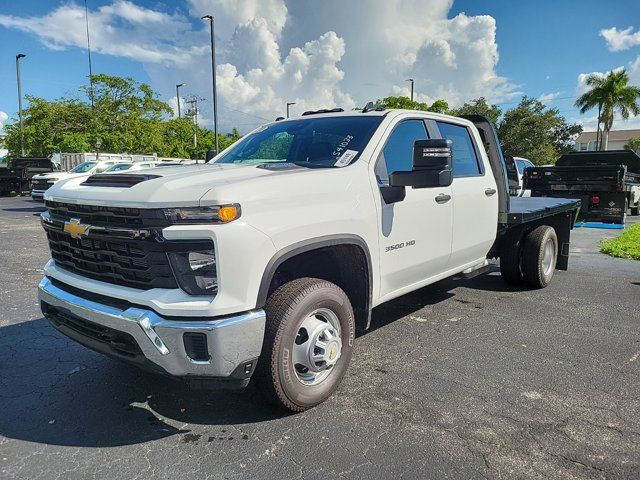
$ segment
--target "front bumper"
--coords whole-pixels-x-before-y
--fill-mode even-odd
[[[43,200],[44,198],[44,192],[45,194],[46,190],[34,190],[32,189],[30,194],[33,199]]]
[[[225,382],[239,387],[246,386],[253,372],[262,347],[266,314],[260,309],[221,318],[163,318],[151,310],[117,302],[101,302],[100,297],[89,293],[85,296],[78,290],[45,277],[39,284],[39,297],[43,313],[58,330],[80,343],[92,349],[172,376],[181,377],[203,384]],[[188,357],[184,334],[205,334],[209,360],[194,360]]]

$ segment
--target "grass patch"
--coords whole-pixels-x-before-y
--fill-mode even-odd
[[[600,252],[615,257],[632,259],[636,260],[640,260],[640,223],[636,223],[616,238],[609,240],[605,240],[601,242]]]

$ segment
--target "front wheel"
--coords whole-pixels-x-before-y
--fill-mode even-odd
[[[352,353],[355,334],[355,322],[352,308],[346,293],[336,285],[327,281],[313,278],[300,278],[284,284],[271,294],[266,303],[267,322],[262,354],[254,377],[264,392],[274,403],[291,411],[300,412],[310,408],[326,400],[337,388],[348,367]]]

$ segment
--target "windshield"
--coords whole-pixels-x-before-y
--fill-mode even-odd
[[[230,163],[255,165],[269,163],[292,163],[308,167],[345,167],[356,160],[383,119],[383,116],[362,116],[317,117],[298,120],[277,122],[266,126],[240,140],[237,145],[221,156],[215,163]]]
[[[95,162],[83,162],[71,170],[70,173],[85,173],[93,168],[97,163]]]
[[[122,164],[117,164],[113,165],[105,170],[105,172],[110,172],[127,170],[131,168],[133,164],[124,163],[120,163]]]

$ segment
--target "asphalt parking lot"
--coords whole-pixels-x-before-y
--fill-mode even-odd
[[[619,231],[574,229],[569,272],[558,272],[549,289],[530,291],[507,287],[496,272],[467,281],[443,281],[375,309],[372,330],[358,338],[351,367],[338,393],[323,405],[302,414],[286,415],[266,405],[252,388],[239,392],[188,391],[181,385],[98,355],[66,339],[43,320],[36,299],[36,287],[49,254],[38,217],[43,205],[23,198],[0,198],[0,477],[4,479],[169,478],[281,478],[327,479],[340,478],[640,478],[640,262],[615,259],[597,253],[600,239],[617,235]]]

